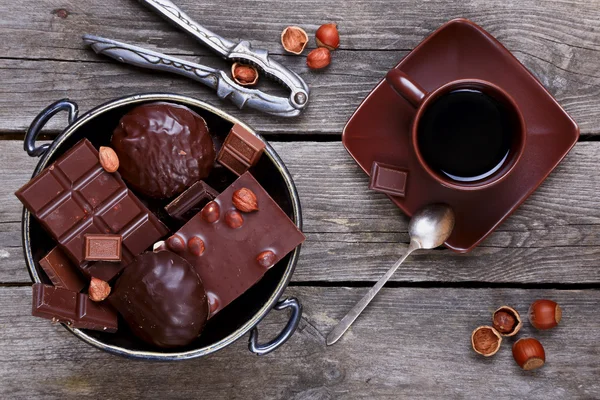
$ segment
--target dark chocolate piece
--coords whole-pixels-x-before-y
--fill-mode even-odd
[[[248,170],[251,166],[255,165],[262,154],[266,146],[264,142],[239,124],[235,124],[225,140],[217,159],[219,163],[227,168],[237,175],[240,176]]]
[[[404,197],[406,190],[406,185],[408,176],[408,172],[398,168],[377,162],[373,162],[371,172],[369,187],[369,189],[395,196]]]
[[[78,271],[77,267],[72,263],[60,248],[55,247],[44,257],[40,259],[39,264],[55,287],[66,289],[76,292],[80,292],[85,287],[86,283]]]
[[[86,276],[93,277],[100,279],[107,282],[111,281],[114,277],[118,275],[127,265],[123,262],[99,261],[86,263],[83,269]]]
[[[195,216],[174,235],[184,241],[185,246],[178,246],[179,254],[192,264],[201,278],[208,295],[211,306],[211,316],[229,304],[262,278],[266,271],[305,240],[304,235],[274,201],[250,173],[245,173],[213,201],[207,205],[203,211]],[[236,211],[232,201],[233,192],[242,188],[250,189],[256,196],[259,210],[251,213],[242,213],[241,227],[231,222],[241,222],[236,218],[232,219],[230,211]],[[202,240],[203,248],[201,253],[194,245],[198,240]],[[269,250],[272,254],[265,254]]]
[[[38,317],[49,319],[58,322],[64,323],[74,328],[88,329],[107,332],[117,332],[117,314],[109,305],[94,302],[89,299],[88,295],[64,289],[38,283],[33,285],[33,296],[32,315]]]
[[[203,181],[198,181],[190,187],[165,207],[165,211],[172,217],[180,221],[186,221],[196,214],[210,201],[217,197],[219,193]]]
[[[148,252],[139,255],[124,271],[118,279],[108,300],[121,314],[135,335],[147,342],[160,347],[173,347],[187,345],[199,336],[206,322],[209,310],[207,296],[202,282],[191,265],[186,260],[175,254],[168,251],[161,251],[156,253]]]
[[[90,261],[110,261],[117,262],[121,260],[121,255],[122,239],[120,235],[102,234],[87,234],[84,236],[85,240],[85,260]]]
[[[84,235],[98,233],[118,234],[122,236],[122,265],[127,265],[136,256],[167,234],[168,230],[140,201],[126,186],[119,174],[106,172],[99,163],[97,151],[87,139],[82,139],[71,149],[15,193],[17,197],[59,244],[61,248],[86,276],[91,276],[88,270],[89,262],[85,261],[85,251]]]
[[[215,160],[215,148],[205,120],[187,107],[170,103],[158,102],[139,106],[123,116],[114,132],[111,143],[120,160],[119,172],[132,187],[142,193],[155,198],[169,198],[180,193],[193,183],[209,175]]]

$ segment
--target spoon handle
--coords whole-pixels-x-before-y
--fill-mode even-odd
[[[373,299],[402,263],[411,253],[421,247],[417,241],[411,240],[406,252],[364,296],[344,317],[327,336],[326,343],[328,346],[336,343]]]

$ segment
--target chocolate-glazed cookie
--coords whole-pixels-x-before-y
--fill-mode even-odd
[[[124,271],[118,279],[108,300],[120,313],[135,335],[146,342],[164,348],[183,346],[190,343],[198,337],[203,329],[207,319],[209,310],[207,296],[202,282],[191,265],[183,258],[168,251],[161,251],[156,253],[148,252],[139,255]]]
[[[215,161],[215,148],[206,123],[203,118],[185,106],[162,102],[140,105],[121,118],[112,138],[112,146],[118,155],[120,163],[119,171],[124,179],[136,190],[153,198],[169,198],[180,193],[195,182],[208,176]]]

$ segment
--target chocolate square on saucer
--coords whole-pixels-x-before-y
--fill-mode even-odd
[[[369,189],[395,196],[404,197],[408,175],[406,171],[395,167],[377,162],[374,162],[372,166],[369,187]]]

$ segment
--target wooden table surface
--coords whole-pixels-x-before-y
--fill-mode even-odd
[[[533,399],[600,398],[600,173],[600,0],[479,0],[279,1],[176,0],[194,19],[231,40],[249,39],[255,47],[268,48],[282,62],[296,70],[312,87],[310,107],[296,119],[281,119],[239,109],[218,100],[209,89],[177,76],[153,73],[118,64],[85,49],[80,38],[83,33],[99,34],[227,69],[227,64],[133,0],[2,0],[0,23],[0,228],[0,398],[63,398],[81,396],[103,398],[309,399],[358,398],[522,398]],[[305,310],[298,330],[282,349],[261,358],[248,352],[246,338],[206,358],[176,363],[146,363],[113,356],[84,344],[61,327],[30,316],[30,281],[23,258],[20,237],[21,206],[12,193],[28,180],[36,162],[22,151],[22,136],[34,116],[52,101],[69,96],[83,111],[115,97],[150,91],[176,92],[205,100],[244,120],[269,139],[289,168],[301,195],[307,239],[287,294],[299,297]],[[433,30],[454,17],[468,17],[500,40],[549,90],[581,126],[581,140],[555,172],[503,225],[470,254],[461,255],[442,249],[412,255],[344,337],[333,347],[326,347],[324,338],[336,323],[403,252],[408,241],[406,217],[384,196],[367,190],[367,179],[341,145],[340,135],[346,120],[383,75]],[[544,342],[548,364],[534,372],[522,372],[512,360],[510,338],[494,358],[481,358],[470,349],[470,332],[477,326],[489,323],[492,310],[507,303],[525,314],[530,303],[537,298],[552,298],[564,308],[563,323],[553,331],[537,332],[526,322],[520,336],[532,335]],[[304,57],[284,55],[278,38],[286,25],[301,25],[311,34],[322,22],[338,22],[342,47],[333,54],[333,63],[324,73],[307,70]],[[260,325],[261,341],[277,334],[288,316],[274,311]],[[45,131],[49,139],[65,126],[65,116],[55,117]]]

